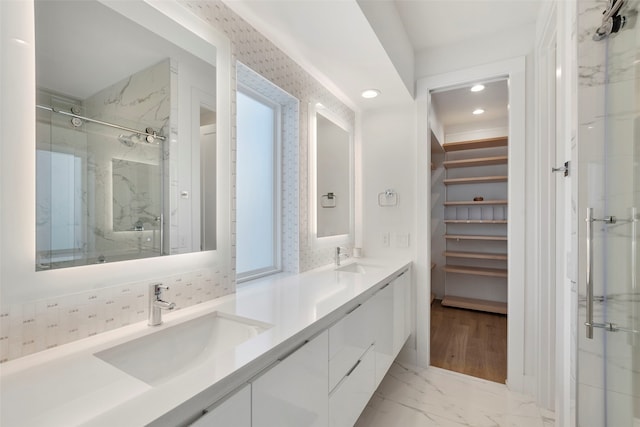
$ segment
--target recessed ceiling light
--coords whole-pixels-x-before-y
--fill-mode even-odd
[[[479,115],[484,113],[486,111],[480,108],[477,109],[476,108],[473,112],[474,115]]]
[[[485,86],[481,84],[477,84],[470,88],[470,90],[473,92],[477,92],[481,91],[485,89]]]
[[[380,95],[380,91],[376,89],[366,89],[368,90],[364,90],[361,94],[362,97],[368,99],[374,98]]]

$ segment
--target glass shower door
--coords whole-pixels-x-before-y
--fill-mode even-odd
[[[590,104],[579,106],[582,114],[579,142],[580,174],[578,187],[579,215],[585,218],[580,228],[580,264],[578,342],[578,388],[577,425],[583,427],[640,427],[640,296],[638,242],[640,230],[640,33],[637,25],[629,20],[638,8],[638,1],[618,0],[607,5],[621,8],[616,16],[628,19],[620,31],[597,40],[590,38],[582,44],[592,43],[592,54],[601,54],[601,67],[591,75],[590,84],[585,84],[583,75],[579,95]],[[601,12],[606,3],[590,3],[595,12]],[[586,8],[580,16],[586,19],[588,12]],[[591,120],[583,120],[590,114]]]

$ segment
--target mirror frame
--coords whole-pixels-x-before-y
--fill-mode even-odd
[[[345,120],[319,102],[309,102],[309,137],[308,168],[309,230],[309,245],[313,248],[324,248],[338,246],[350,245],[354,242],[355,220],[355,153],[354,128]],[[320,114],[347,132],[349,137],[349,233],[318,238],[317,225],[317,209],[318,203],[317,180],[318,175],[317,158],[317,114]]]
[[[0,80],[3,90],[0,106],[2,113],[0,117],[0,175],[3,183],[0,201],[1,206],[13,206],[10,210],[3,209],[0,224],[0,270],[1,274],[0,293],[4,305],[22,303],[95,289],[106,288],[132,282],[166,278],[175,274],[206,269],[219,269],[222,277],[231,275],[231,193],[230,189],[231,127],[231,42],[225,34],[177,2],[134,0],[124,2],[116,0],[97,0],[146,28],[174,42],[183,40],[187,37],[196,40],[190,51],[210,53],[215,45],[216,65],[218,158],[217,209],[216,227],[218,231],[218,250],[158,257],[35,272],[33,267],[36,261],[35,238],[35,93],[36,89],[35,72],[34,1],[0,2],[1,40],[4,58]],[[10,186],[9,182],[20,182]]]

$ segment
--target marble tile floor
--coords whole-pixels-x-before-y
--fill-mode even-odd
[[[423,369],[395,362],[378,388],[355,425],[355,427],[456,427],[464,426],[485,427],[553,427],[555,422],[553,412],[539,408],[532,398],[509,391],[505,385],[434,367]]]

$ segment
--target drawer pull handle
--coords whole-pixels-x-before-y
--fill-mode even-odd
[[[284,355],[279,357],[277,360],[280,362],[281,362],[303,347],[304,346],[310,341],[308,340],[306,340],[288,352]]]
[[[358,360],[350,370],[346,373],[346,377],[350,376],[352,372],[356,369],[361,362],[361,360]]]
[[[363,304],[357,304],[354,308],[350,309],[346,314],[347,315],[352,313],[353,312]]]

